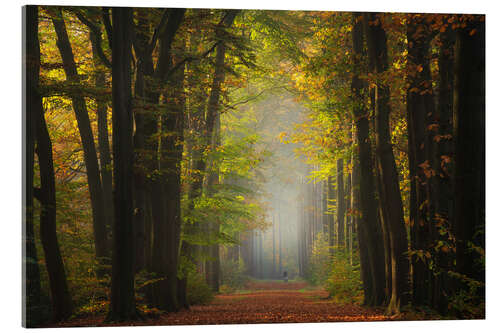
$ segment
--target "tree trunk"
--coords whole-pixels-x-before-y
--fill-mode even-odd
[[[335,239],[335,216],[332,212],[329,216],[329,220],[328,231],[329,231],[328,236],[329,251],[330,255],[333,255],[334,251]],[[333,200],[335,200],[335,192],[333,176],[329,176],[328,179],[328,205],[333,206]]]
[[[36,152],[38,156],[40,171],[41,188],[38,196],[41,204],[40,221],[40,237],[43,247],[45,255],[45,259],[49,280],[53,309],[53,320],[60,321],[69,318],[72,313],[72,303],[68,288],[64,266],[59,247],[56,228],[56,193],[51,140],[47,128],[40,99],[40,103],[37,109],[37,127],[36,131],[37,137],[37,143]]]
[[[353,151],[351,157],[352,170],[351,175],[351,204],[350,202],[351,210],[351,264],[352,266],[353,253],[355,250],[355,239],[354,235],[357,234],[356,227],[359,222],[359,198],[360,194],[359,189],[359,162],[358,157],[356,153],[353,148]],[[355,146],[357,145],[357,141],[355,129],[355,122],[353,122],[351,131],[352,135],[353,145]],[[359,243],[359,237],[358,240]]]
[[[173,84],[167,95],[169,107],[167,114],[162,117],[162,130],[171,135],[162,135],[162,157],[160,167],[166,172],[165,183],[165,198],[166,216],[168,228],[167,233],[168,240],[167,265],[167,281],[169,292],[167,295],[167,310],[176,311],[180,308],[177,299],[177,278],[181,223],[181,168],[184,134],[184,111],[185,107],[184,92],[184,68],[177,70],[172,79]]]
[[[107,225],[103,191],[94,139],[88,114],[85,100],[82,94],[72,93],[71,97],[83,148],[92,210],[94,235],[95,241],[96,257],[100,263],[105,263],[105,258],[110,258],[110,254],[109,241],[106,234],[106,225]],[[68,36],[61,9],[58,8],[56,13],[52,20],[57,36],[57,43],[61,56],[66,77],[66,82],[75,85],[81,85],[71,45]],[[103,270],[98,268],[98,274],[103,274]]]
[[[220,230],[220,224],[216,221],[208,221],[208,226],[209,244],[207,247],[209,258],[206,262],[206,280],[208,284],[214,292],[219,292],[219,286],[220,264],[218,237]],[[210,160],[210,169],[207,181],[207,195],[212,196],[216,191],[215,187],[219,184],[219,172],[215,160]],[[211,146],[215,149],[220,146],[220,115],[217,113],[215,129],[211,142]]]
[[[113,31],[112,64],[112,89],[113,111],[112,115],[113,129],[113,150],[114,162],[113,177],[115,181],[114,194],[115,219],[113,225],[113,240],[112,263],[111,290],[110,306],[107,320],[120,321],[137,319],[138,313],[135,302],[134,283],[134,261],[133,202],[133,124],[131,88],[131,64],[132,8],[112,8]]]
[[[41,187],[39,196],[41,204],[40,225],[40,236],[44,251],[46,264],[48,273],[53,307],[53,317],[55,321],[67,319],[72,313],[72,303],[67,284],[63,261],[61,256],[57,238],[56,225],[56,202],[55,179],[52,156],[52,146],[51,142],[43,114],[38,115],[37,140],[37,152],[40,168]]]
[[[484,249],[485,237],[485,94],[485,17],[478,15],[468,22],[467,27],[458,31],[455,49],[453,120],[453,133],[455,150],[454,191],[455,204],[453,229],[456,240],[456,269],[459,273],[484,283],[485,279],[485,266],[477,262],[481,257],[477,252],[470,249],[471,244]],[[477,290],[484,298],[484,287]]]
[[[134,48],[140,60],[138,64],[138,79],[136,83],[138,101],[149,111],[143,114],[136,113],[136,128],[141,132],[136,132],[135,142],[136,146],[136,163],[145,165],[145,175],[136,169],[135,180],[135,188],[140,191],[136,195],[136,204],[139,208],[142,203],[147,210],[149,201],[151,208],[151,222],[146,215],[137,214],[135,223],[140,229],[135,238],[139,240],[144,226],[145,261],[148,268],[160,280],[150,285],[146,293],[149,302],[155,306],[168,311],[178,310],[178,294],[176,290],[178,258],[178,242],[180,231],[180,185],[176,186],[180,166],[175,164],[178,159],[178,147],[172,144],[173,140],[179,137],[177,133],[173,137],[161,135],[163,131],[172,130],[179,134],[178,128],[183,126],[182,120],[178,121],[179,111],[182,118],[184,111],[175,103],[160,106],[160,96],[167,81],[171,79],[169,71],[172,67],[172,58],[171,49],[174,38],[184,17],[185,9],[166,9],[164,13],[166,24],[161,29],[158,62],[154,68],[152,53],[156,45],[149,43],[147,22],[139,20],[137,37],[134,44]],[[164,95],[169,103],[172,95]],[[143,155],[139,155],[142,147]],[[170,160],[170,153],[174,154]],[[151,252],[151,259],[147,258]],[[175,93],[180,90],[174,89]]]
[[[90,31],[90,36],[94,66],[96,73],[95,84],[98,95],[96,98],[97,110],[98,139],[100,170],[103,198],[104,201],[106,218],[106,238],[111,240],[111,234],[112,222],[114,218],[113,198],[112,189],[112,161],[108,136],[108,128],[107,103],[106,99],[102,97],[106,88],[105,73],[103,69],[104,64],[98,54],[98,45],[95,44],[99,39],[96,37],[95,32]]]
[[[135,126],[135,133],[133,138],[134,144],[134,186],[133,190],[134,198],[134,223],[135,245],[136,252],[135,255],[135,271],[137,272],[147,267],[148,258],[151,254],[147,250],[147,238],[148,238],[146,225],[151,224],[151,220],[146,222],[147,197],[146,186],[147,182],[146,173],[144,169],[145,161],[144,153],[145,147],[144,124],[144,117],[141,111],[134,114]],[[134,93],[135,93],[135,108],[143,110],[146,101],[144,97],[145,93],[144,88],[144,70],[137,67]],[[142,65],[138,65],[140,68]]]
[[[37,115],[41,113],[42,102],[39,89],[40,53],[38,35],[38,6],[26,6],[22,9],[25,26],[23,40],[25,41],[24,48],[25,61],[23,65],[23,93],[25,100],[23,129],[25,165],[25,169],[23,173],[23,185],[24,189],[23,202],[23,216],[24,220],[23,227],[23,278],[25,282],[22,289],[23,305],[22,326],[27,327],[34,327],[42,321],[40,316],[41,294],[40,271],[38,263],[38,257],[35,243],[34,220],[34,191],[33,187],[34,171],[34,151],[37,122]]]
[[[213,81],[207,107],[206,126],[203,132],[203,139],[205,146],[210,142],[214,131],[216,118],[220,107],[219,102],[221,91],[221,87],[225,78],[225,71],[224,66],[226,50],[225,44],[222,40],[217,46]],[[221,24],[216,27],[216,36],[221,40],[224,29],[231,26],[239,10],[229,10]],[[192,261],[193,245],[184,240],[181,247],[181,256],[188,261]],[[190,191],[192,197],[188,199],[192,206],[192,201],[197,195],[201,195],[201,192],[203,179],[199,180],[192,184]],[[179,292],[183,299],[186,299],[187,275],[184,271],[179,282]],[[196,164],[196,169],[204,173],[206,168],[206,162],[201,158]],[[187,309],[188,305],[186,302],[180,305]],[[193,232],[186,228],[185,233]]]
[[[152,223],[150,189],[151,181],[146,177],[152,174],[154,169],[153,156],[156,156],[155,141],[150,138],[156,127],[156,121],[157,115],[149,109],[149,104],[152,104],[154,99],[151,84],[154,68],[152,56],[152,52],[148,52],[149,38],[150,22],[145,19],[146,15],[141,11],[144,9],[136,9],[139,13],[135,30],[135,37],[133,46],[138,59],[135,76],[134,99],[134,119],[135,123],[134,144],[134,227],[136,249],[135,262],[135,272],[145,268],[150,272],[152,268]]]
[[[375,198],[375,190],[373,173],[372,154],[369,133],[368,112],[364,102],[366,98],[363,92],[365,84],[359,77],[361,70],[361,58],[363,51],[363,36],[361,14],[354,13],[353,16],[353,50],[355,65],[355,73],[360,73],[353,76],[352,83],[353,99],[360,102],[354,104],[353,113],[355,117],[356,129],[356,134],[358,145],[357,151],[359,162],[360,186],[360,201],[361,215],[358,226],[358,230],[360,235],[360,252],[365,292],[365,304],[370,305],[382,305],[384,301],[385,274],[384,273],[384,251],[381,227],[377,218],[377,210]],[[367,285],[367,281],[372,283]]]
[[[328,210],[328,189],[329,191],[328,183],[329,185],[328,180],[324,180],[323,182],[322,180],[322,211],[321,209],[322,215],[322,231],[326,241],[328,241],[329,224],[329,220],[330,216],[331,215],[327,214]]]
[[[352,266],[352,228],[351,230],[352,225],[351,204],[351,172],[347,173],[346,182],[345,196],[346,198],[345,202],[346,212],[345,216],[346,220],[346,248],[348,252],[349,261]]]
[[[343,250],[345,247],[345,222],[344,218],[345,214],[345,200],[343,175],[343,159],[338,159],[337,162],[337,221],[338,233],[337,231],[338,239],[338,244],[339,250]]]
[[[453,205],[453,198],[451,172],[451,161],[452,151],[451,138],[453,130],[452,126],[453,110],[453,47],[455,34],[449,26],[446,31],[440,34],[440,40],[441,44],[438,61],[439,73],[437,110],[437,117],[439,120],[439,133],[440,139],[437,143],[435,159],[440,162],[436,172],[438,173],[436,186],[437,196],[436,208],[437,228],[446,231],[451,230],[451,226]],[[449,254],[440,248],[437,257],[438,276],[436,276],[434,290],[434,300],[433,305],[441,314],[445,314],[448,309],[448,296],[451,290],[448,278],[447,273],[451,268],[452,261]],[[438,235],[438,241],[448,242],[448,234]]]
[[[282,224],[280,210],[278,209],[278,256],[278,276],[280,276],[281,277],[283,273],[282,258]]]
[[[387,311],[391,313],[398,313],[401,307],[408,303],[408,297],[409,287],[408,283],[409,263],[407,255],[408,247],[405,224],[404,224],[402,203],[399,185],[398,175],[391,144],[389,121],[390,110],[389,101],[390,95],[388,86],[379,78],[375,90],[375,105],[377,160],[377,167],[382,181],[382,195],[386,204],[382,208],[386,210],[387,222],[390,236],[392,273],[392,287],[391,298]],[[388,68],[387,57],[387,44],[386,35],[376,14],[364,14],[367,39],[368,53],[374,66],[375,74],[383,74]]]
[[[412,165],[410,172],[412,192],[416,196],[409,198],[414,204],[410,207],[412,211],[411,230],[411,246],[413,251],[419,251],[424,254],[429,250],[432,240],[431,227],[433,223],[430,208],[434,201],[430,194],[429,189],[433,176],[434,169],[432,163],[433,157],[429,154],[433,140],[428,140],[427,133],[430,123],[428,114],[432,114],[434,109],[431,85],[431,78],[429,60],[429,49],[430,35],[424,24],[424,20],[410,15],[407,30],[407,36],[409,43],[408,51],[409,65],[413,66],[409,72],[409,86],[407,99],[410,161]],[[428,263],[420,256],[414,255],[412,260],[413,282],[413,305],[430,305],[428,292],[431,288],[431,273]]]

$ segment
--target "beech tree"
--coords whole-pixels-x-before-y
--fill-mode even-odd
[[[135,302],[134,279],[134,261],[133,200],[133,123],[131,85],[131,46],[132,8],[113,8],[112,13],[113,26],[112,63],[112,69],[113,81],[112,85],[113,109],[112,117],[113,123],[113,148],[114,166],[113,170],[114,186],[113,197],[115,210],[113,228],[113,247],[110,307],[107,320],[114,321],[122,321],[136,319],[138,315]]]

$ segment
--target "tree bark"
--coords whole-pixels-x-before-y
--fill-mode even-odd
[[[172,83],[168,92],[164,95],[167,101],[167,108],[166,113],[162,115],[162,130],[160,167],[163,177],[165,217],[167,226],[165,239],[167,243],[166,261],[165,265],[166,271],[166,285],[167,291],[164,291],[166,298],[165,308],[170,311],[177,311],[179,308],[177,297],[177,277],[181,224],[181,167],[183,147],[184,113],[185,104],[184,101],[184,71],[182,67],[173,74]]]
[[[155,168],[150,162],[153,158],[154,150],[150,148],[154,145],[146,134],[146,123],[150,124],[149,127],[154,132],[156,116],[152,115],[150,108],[150,104],[154,102],[150,100],[152,94],[150,81],[154,71],[152,52],[148,52],[150,35],[148,33],[151,25],[141,7],[135,10],[139,12],[135,29],[135,37],[133,41],[133,47],[138,59],[136,68],[134,92],[134,120],[135,124],[134,145],[134,226],[136,250],[135,261],[135,268],[136,272],[145,268],[150,272],[152,267],[152,239],[151,202],[148,191],[150,185],[147,176]],[[150,111],[146,115],[146,110]]]
[[[421,17],[409,15],[407,28],[408,50],[408,59],[410,68],[409,75],[409,85],[407,97],[407,114],[409,145],[410,174],[412,190],[410,200],[414,204],[410,205],[411,247],[413,251],[418,251],[420,255],[413,255],[412,260],[413,288],[413,305],[430,305],[429,290],[432,294],[432,273],[423,254],[429,252],[433,239],[433,233],[434,217],[430,211],[435,201],[431,194],[431,185],[434,179],[434,158],[431,154],[433,144],[432,139],[429,135],[434,109],[429,58],[429,46],[431,35],[425,26],[425,22]]]
[[[359,161],[360,185],[360,200],[361,216],[359,220],[358,229],[360,236],[360,252],[365,293],[365,305],[382,305],[384,301],[385,276],[384,271],[384,252],[381,227],[377,218],[377,210],[375,198],[375,190],[373,173],[372,154],[369,132],[368,113],[365,103],[366,98],[363,92],[365,84],[358,76],[362,73],[361,60],[363,52],[363,41],[362,18],[361,14],[354,13],[353,18],[353,49],[355,69],[352,81],[353,101],[354,99],[353,112],[355,119],[358,148],[357,152]]]
[[[351,264],[352,266],[353,253],[355,250],[355,235],[357,235],[356,227],[359,222],[359,200],[360,196],[359,187],[359,162],[358,157],[354,149],[353,150],[351,157],[352,170],[351,175],[351,204],[350,202],[351,210]],[[355,122],[353,122],[352,127],[351,134],[352,132],[353,148],[357,145],[357,141],[355,127]],[[359,243],[359,237],[356,237],[358,241]]]
[[[114,193],[115,219],[113,225],[113,240],[112,263],[111,290],[110,308],[107,319],[113,321],[123,321],[136,319],[138,315],[135,302],[134,283],[134,263],[133,200],[133,124],[131,88],[131,65],[132,9],[124,7],[112,9],[113,32],[112,63],[112,89],[113,111],[112,115],[113,129],[113,150],[114,162],[113,177],[115,181]]]
[[[56,222],[56,196],[55,177],[53,164],[52,145],[45,120],[41,96],[34,96],[36,100],[36,104],[33,110],[34,120],[36,124],[36,141],[37,143],[35,151],[38,157],[40,172],[41,187],[37,196],[41,204],[40,221],[40,237],[44,251],[47,271],[49,278],[50,291],[51,295],[54,321],[60,321],[69,318],[73,309],[71,297],[69,293],[63,261],[61,255],[57,237]],[[35,65],[39,71],[40,58],[39,43],[37,45]]]
[[[214,292],[219,292],[220,263],[218,237],[220,230],[220,226],[217,221],[208,221],[208,226],[209,244],[207,247],[209,258],[206,262],[206,280],[208,284]],[[215,187],[219,184],[219,172],[215,160],[210,160],[210,169],[207,181],[207,195],[212,196],[216,191]],[[215,150],[220,144],[220,115],[218,114],[216,118],[216,123],[211,145]]]
[[[350,265],[352,265],[352,226],[351,203],[351,188],[352,186],[351,181],[352,181],[351,177],[351,173],[349,171],[346,178],[346,190],[345,188],[346,196],[346,205],[345,203],[346,211],[346,248],[348,252]]]
[[[335,228],[334,230],[335,222],[335,218],[333,213],[329,215],[328,234],[329,251],[330,255],[333,255],[334,251],[335,239]],[[328,179],[328,205],[334,206],[333,205],[333,200],[335,200],[335,192],[333,176],[329,176]]]
[[[337,231],[338,239],[338,244],[339,250],[343,250],[345,247],[345,222],[344,218],[345,214],[345,203],[344,186],[344,182],[343,177],[344,179],[343,168],[343,159],[338,159],[337,162],[337,221],[338,233]]]
[[[111,240],[111,230],[114,217],[112,186],[112,161],[108,133],[108,129],[107,102],[105,98],[99,97],[102,96],[100,92],[106,88],[105,73],[102,68],[102,61],[98,54],[98,46],[94,44],[98,40],[95,36],[91,36],[93,59],[96,72],[96,77],[95,82],[96,88],[99,94],[96,98],[97,110],[98,140],[99,154],[100,170],[103,198],[104,201],[106,218],[106,238]],[[95,33],[91,31],[91,35],[95,35]]]
[[[39,112],[37,116],[37,143],[36,152],[38,156],[40,171],[41,186],[39,195],[41,204],[40,223],[40,236],[44,251],[47,270],[49,277],[49,281],[53,306],[53,319],[56,321],[67,319],[72,313],[72,303],[67,284],[63,261],[61,256],[57,237],[56,226],[56,198],[55,179],[52,154],[52,145],[43,114],[42,106],[40,105]]]
[[[485,279],[485,266],[476,262],[481,256],[476,252],[470,250],[470,244],[484,249],[485,237],[485,90],[485,16],[477,15],[467,23],[467,27],[458,31],[455,49],[453,118],[453,132],[455,151],[454,190],[455,201],[453,230],[456,238],[456,269],[459,273],[484,283]],[[479,288],[478,293],[484,295],[484,288]]]
[[[185,9],[166,9],[162,18],[166,23],[158,27],[160,50],[156,67],[153,63],[153,52],[157,43],[149,43],[147,23],[139,19],[138,30],[134,44],[134,48],[139,58],[136,77],[136,101],[146,112],[136,111],[135,118],[137,131],[134,140],[136,155],[135,181],[137,214],[135,218],[135,224],[139,229],[135,236],[144,246],[145,264],[159,280],[148,287],[147,298],[153,305],[168,311],[175,311],[179,309],[177,289],[178,242],[180,231],[180,194],[178,150],[183,151],[174,143],[179,137],[182,142],[183,109],[174,103],[170,103],[174,96],[166,94],[167,105],[160,105],[160,96],[164,91],[163,86],[173,77],[168,77],[169,70],[172,66],[172,44],[184,17]],[[169,129],[177,133],[172,136],[163,136],[162,131],[168,133]],[[150,202],[151,209],[151,220],[148,219],[147,210]],[[141,164],[145,165],[144,170],[139,169]],[[175,94],[180,91],[175,87]],[[179,112],[182,118],[178,120]],[[145,212],[140,212],[142,206]],[[141,267],[139,261],[136,266]]]
[[[391,298],[387,309],[388,313],[398,313],[402,307],[408,303],[409,284],[408,286],[409,263],[407,255],[408,247],[405,224],[404,224],[402,203],[399,185],[398,175],[391,144],[389,120],[390,110],[389,102],[390,94],[388,85],[379,78],[375,89],[375,107],[377,159],[377,167],[382,181],[382,195],[386,204],[382,208],[386,210],[387,222],[390,236],[392,276],[392,287]],[[364,14],[369,57],[374,65],[375,74],[385,73],[388,67],[386,34],[376,14]]]
[[[34,222],[34,195],[33,182],[34,176],[34,152],[37,122],[37,114],[42,113],[42,103],[39,88],[40,54],[38,35],[38,6],[25,6],[22,11],[25,24],[24,49],[23,78],[23,93],[25,97],[23,130],[24,134],[23,154],[25,160],[24,164],[23,181],[24,192],[23,199],[23,267],[23,310],[22,323],[24,327],[35,327],[41,320],[39,307],[41,303],[41,292],[40,271],[35,241]]]
[[[437,197],[436,208],[437,228],[446,231],[450,231],[451,227],[453,204],[453,197],[451,171],[451,157],[453,153],[451,136],[453,132],[452,124],[453,114],[453,49],[455,34],[449,25],[446,31],[440,34],[440,40],[441,44],[439,54],[438,62],[439,72],[437,114],[439,121],[439,133],[440,139],[437,143],[435,160],[439,161],[436,189],[438,194]],[[435,280],[433,306],[442,314],[446,314],[448,309],[448,296],[451,290],[447,273],[452,267],[452,263],[451,256],[440,248],[437,257],[438,274]],[[448,234],[438,235],[438,241],[448,242]]]
[[[100,263],[104,263],[106,258],[110,258],[110,253],[109,242],[106,236],[106,215],[98,161],[94,140],[85,100],[83,95],[74,93],[71,96],[73,106],[80,134],[86,168],[89,189],[92,209],[94,237],[95,241],[96,257]],[[79,85],[80,81],[72,49],[66,28],[61,9],[57,7],[55,15],[52,20],[57,36],[57,45],[59,49],[63,63],[63,67],[66,75],[66,82],[75,85]],[[102,274],[103,270],[99,268],[98,273]]]

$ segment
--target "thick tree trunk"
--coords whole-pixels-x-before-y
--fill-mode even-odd
[[[166,263],[165,261],[166,284],[162,292],[165,298],[163,308],[169,311],[177,311],[179,308],[177,297],[177,276],[180,238],[181,224],[181,167],[183,147],[184,113],[185,104],[184,101],[184,69],[179,69],[173,74],[172,83],[168,91],[165,96],[167,100],[167,112],[162,115],[162,130],[160,167],[163,177],[164,196],[163,200],[165,209],[166,227]]]
[[[409,149],[411,188],[411,218],[410,222],[411,230],[411,243],[412,251],[417,251],[419,255],[414,255],[412,259],[413,285],[413,305],[430,305],[431,298],[429,294],[433,294],[433,277],[429,264],[422,255],[430,250],[436,233],[434,227],[436,223],[432,208],[437,200],[434,193],[435,173],[436,169],[434,157],[432,153],[434,144],[433,137],[434,105],[431,82],[429,44],[432,36],[425,26],[425,22],[421,17],[408,15],[407,37],[409,42],[408,54],[410,70],[409,75],[409,86],[407,98],[407,109],[409,145]]]
[[[156,157],[155,142],[150,137],[156,128],[156,114],[150,110],[145,112],[154,99],[151,84],[154,71],[152,52],[148,52],[149,42],[150,37],[148,33],[151,25],[149,21],[145,19],[146,15],[140,9],[136,9],[139,13],[135,30],[135,37],[133,46],[138,59],[135,76],[134,99],[134,119],[135,123],[134,146],[134,227],[136,251],[135,260],[135,270],[138,271],[145,268],[150,272],[152,268],[152,217],[151,212],[150,183],[147,176],[152,174],[154,169],[153,156]]]
[[[471,244],[484,249],[485,237],[485,90],[485,17],[477,15],[467,23],[467,27],[458,31],[455,50],[453,120],[454,144],[455,148],[454,193],[455,202],[453,231],[456,239],[456,269],[459,273],[484,283],[485,279],[485,267],[476,261],[481,257],[477,252],[470,249]],[[484,296],[484,287],[477,291]]]
[[[179,137],[178,133],[182,132],[183,106],[179,109],[175,103],[170,103],[172,96],[166,95],[168,105],[160,105],[160,95],[166,82],[171,79],[169,71],[172,67],[172,43],[184,17],[185,9],[168,9],[163,13],[166,23],[159,31],[160,51],[156,68],[154,68],[152,54],[156,44],[150,44],[147,32],[147,22],[139,20],[137,37],[134,44],[134,48],[139,58],[137,71],[136,92],[137,101],[149,112],[142,114],[136,112],[136,134],[134,143],[136,151],[136,165],[145,164],[145,170],[135,169],[135,202],[138,209],[134,224],[139,228],[136,233],[136,237],[144,247],[144,261],[149,270],[160,280],[150,285],[146,293],[150,303],[166,311],[175,311],[179,309],[177,289],[178,247],[180,228],[180,190],[179,175],[178,150],[182,151],[182,146],[178,147],[172,142]],[[175,136],[162,136],[161,132],[170,130],[175,132]],[[151,221],[146,213],[150,202],[151,209]],[[137,267],[142,264],[138,260]],[[178,120],[179,112],[182,118]],[[140,212],[142,205],[144,212]],[[159,126],[160,119],[163,124]]]
[[[104,199],[98,162],[94,139],[88,114],[85,100],[82,94],[72,93],[71,97],[83,148],[92,210],[96,255],[99,262],[104,263],[106,258],[110,258],[109,243],[106,233],[106,225],[107,225]],[[57,43],[62,59],[67,82],[76,85],[80,85],[80,80],[77,72],[77,68],[62,13],[60,8],[57,8],[55,16],[52,20],[57,36]],[[102,274],[103,270],[99,268],[98,273]]]
[[[453,198],[451,172],[451,163],[452,150],[451,139],[453,130],[452,126],[453,110],[453,47],[455,35],[450,26],[446,31],[440,34],[440,41],[441,43],[438,62],[439,72],[437,114],[439,121],[439,132],[440,140],[436,143],[435,160],[439,161],[439,165],[437,169],[437,180],[436,189],[437,193],[436,212],[436,222],[437,228],[446,231],[451,230],[451,226],[453,205]],[[434,298],[433,305],[441,314],[445,314],[448,309],[448,296],[451,290],[447,274],[451,267],[452,262],[449,253],[440,248],[437,255],[438,276],[436,276],[434,288]],[[448,234],[438,235],[438,241],[448,242]],[[450,250],[447,246],[446,250]]]
[[[137,272],[147,267],[148,258],[151,254],[147,250],[147,240],[148,238],[146,225],[151,223],[151,221],[146,222],[147,197],[146,188],[147,180],[144,168],[145,163],[144,152],[145,148],[144,125],[144,117],[141,111],[134,114],[135,127],[134,142],[134,186],[133,190],[134,198],[134,214],[135,254],[135,271]],[[144,97],[144,70],[137,67],[134,94],[135,92],[135,107],[142,110],[146,101]]]
[[[360,235],[360,242],[359,242],[364,285],[365,291],[365,304],[370,305],[382,305],[385,299],[384,294],[385,281],[384,266],[384,251],[381,227],[377,217],[377,210],[375,198],[375,190],[373,173],[372,154],[369,133],[368,112],[364,102],[366,98],[363,93],[364,83],[359,77],[362,69],[360,64],[363,51],[363,34],[361,18],[361,14],[353,14],[353,50],[355,65],[355,73],[360,73],[353,76],[352,85],[353,99],[360,102],[354,104],[353,113],[355,117],[356,129],[356,135],[358,143],[358,148],[357,152],[359,160],[360,188],[360,201],[361,215],[358,226],[358,230]]]
[[[409,263],[407,255],[408,247],[405,224],[404,224],[402,203],[399,185],[398,175],[391,144],[389,120],[390,110],[389,100],[390,96],[388,85],[379,79],[375,88],[376,146],[377,166],[382,182],[382,191],[381,195],[384,199],[385,203],[382,208],[386,210],[387,222],[390,236],[392,273],[392,288],[391,297],[387,311],[391,313],[398,313],[401,307],[408,303],[409,283],[408,285]],[[387,42],[385,32],[375,14],[364,14],[366,29],[368,52],[377,75],[383,73],[388,69],[387,58]]]
[[[23,270],[23,305],[22,326],[27,327],[34,327],[42,321],[40,315],[41,295],[40,270],[38,263],[38,257],[35,243],[34,220],[34,191],[33,187],[34,171],[34,151],[37,122],[37,115],[43,112],[40,108],[42,104],[39,88],[40,54],[38,35],[38,6],[26,6],[22,9],[25,26],[23,39],[25,43],[24,47],[23,80],[23,94],[25,99],[23,128],[24,136],[23,153],[25,160],[23,176],[23,185],[24,189],[23,202]]]
[[[112,8],[113,31],[112,64],[112,88],[113,110],[112,116],[113,126],[113,150],[114,162],[113,176],[115,182],[114,195],[115,219],[113,225],[113,243],[110,309],[108,315],[108,320],[115,321],[122,321],[136,319],[138,315],[135,302],[134,283],[134,263],[133,200],[133,124],[131,88],[131,66],[132,8]]]

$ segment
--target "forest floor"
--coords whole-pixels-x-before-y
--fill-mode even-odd
[[[92,326],[163,325],[190,325],[223,324],[279,323],[343,322],[356,321],[378,321],[396,319],[383,315],[383,309],[374,309],[352,304],[338,304],[328,298],[328,293],[320,288],[313,288],[305,282],[261,281],[252,281],[247,284],[246,289],[227,294],[218,294],[210,304],[193,306],[189,309],[174,313],[162,314],[154,318],[148,318],[143,321],[118,323],[104,323],[104,315],[82,318],[77,318],[58,324],[58,327]]]

